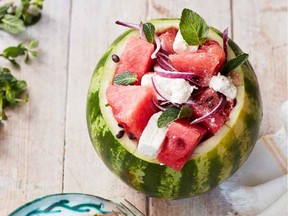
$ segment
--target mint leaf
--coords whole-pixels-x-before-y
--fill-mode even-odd
[[[25,58],[25,62],[28,62],[29,60],[30,55],[34,56],[35,58],[38,54],[38,52],[32,49],[37,48],[38,44],[38,41],[34,40],[32,40],[32,41],[24,43],[20,43],[20,44],[16,46],[12,46],[7,48],[1,53],[0,52],[0,57],[3,57],[8,60],[14,65],[18,67],[21,66],[17,63],[16,58],[20,56],[24,56]]]
[[[209,28],[204,19],[195,12],[191,10],[185,8],[182,12],[182,13],[179,26],[181,34],[186,42],[190,45],[202,45],[206,40]]]
[[[2,23],[0,23],[0,28],[12,34],[17,34],[25,30],[25,26],[23,21],[15,16],[8,14],[6,14],[1,20]]]
[[[10,47],[6,48],[3,52],[3,56],[8,57],[16,58],[17,57],[21,55],[24,55],[25,54],[25,50],[23,48],[17,47]]]
[[[235,69],[241,65],[248,59],[249,55],[245,53],[238,55],[237,57],[230,60],[225,64],[221,72],[222,75],[225,75],[231,71]]]
[[[173,106],[170,107],[162,113],[158,119],[157,124],[158,127],[160,128],[165,127],[178,118],[179,113],[180,111],[177,107]]]
[[[0,7],[0,19],[4,17],[7,12],[7,11],[12,5],[12,3],[8,3],[3,5]]]
[[[133,73],[129,72],[123,72],[115,76],[114,81],[113,83],[119,85],[123,85],[125,86],[133,84],[137,79],[137,75]]]
[[[193,112],[192,108],[190,107],[192,106],[185,105],[187,106],[183,106],[180,110],[179,115],[178,113],[177,119],[185,118],[187,117],[191,117]]]
[[[155,29],[154,25],[148,22],[148,23],[143,24],[143,31],[145,35],[146,39],[149,43],[153,43],[154,39]]]
[[[7,117],[5,113],[5,108],[9,108],[7,107],[13,108],[19,102],[20,102],[24,103],[28,101],[28,95],[23,95],[27,88],[27,85],[25,81],[16,79],[10,72],[10,70],[6,68],[2,68],[0,65],[0,124],[2,120],[7,120]]]

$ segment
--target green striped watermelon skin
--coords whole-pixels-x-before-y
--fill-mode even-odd
[[[102,73],[106,72],[105,67],[111,60],[111,56],[115,47],[125,38],[129,36],[132,30],[128,30],[116,39],[100,60],[93,74],[88,93],[86,114],[88,127],[91,140],[98,155],[109,169],[124,182],[138,191],[152,197],[157,197],[169,199],[177,199],[191,197],[205,192],[213,188],[218,185],[233,174],[244,162],[251,152],[258,136],[259,129],[262,117],[262,106],[258,82],[252,67],[248,61],[241,66],[243,77],[243,87],[241,87],[244,98],[240,111],[235,114],[234,120],[225,124],[221,130],[221,134],[215,134],[217,141],[213,148],[203,154],[196,154],[187,162],[182,170],[178,172],[168,167],[155,163],[140,159],[132,154],[122,146],[119,141],[111,131],[104,118],[100,106],[99,92],[101,85]],[[229,40],[229,45],[236,55],[242,53],[241,49],[231,40]],[[162,22],[168,24],[179,20],[177,19],[160,19],[151,21],[153,23]],[[210,30],[220,34],[220,32],[212,28]]]

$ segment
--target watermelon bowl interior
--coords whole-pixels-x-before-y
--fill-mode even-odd
[[[87,121],[90,137],[94,147],[98,155],[109,169],[124,182],[136,190],[145,194],[148,196],[169,199],[175,199],[186,198],[201,194],[215,187],[228,178],[240,167],[247,158],[252,150],[257,138],[262,117],[262,109],[261,100],[257,78],[249,62],[247,61],[239,67],[232,71],[230,75],[235,82],[237,88],[236,105],[229,114],[229,118],[221,128],[211,137],[200,143],[193,152],[189,159],[181,170],[177,171],[159,163],[155,157],[148,156],[138,151],[137,146],[137,142],[124,135],[121,139],[117,139],[116,135],[119,131],[118,123],[113,116],[111,107],[107,106],[106,89],[112,84],[117,65],[112,59],[113,54],[120,56],[123,52],[128,39],[132,36],[136,36],[140,33],[135,30],[128,30],[118,37],[101,58],[93,74],[88,93],[87,108]],[[172,27],[178,29],[179,25],[179,19],[158,19],[149,21],[155,26],[156,33],[162,32]],[[239,47],[229,38],[228,45],[228,54],[227,58],[231,59],[242,53]],[[207,38],[216,41],[221,45],[223,44],[222,33],[210,26]]]

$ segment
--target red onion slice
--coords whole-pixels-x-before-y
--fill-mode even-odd
[[[170,71],[162,69],[159,65],[155,65],[154,68],[155,73],[159,75],[160,76],[168,78],[179,78],[183,79],[194,80],[192,79],[199,76],[195,75],[195,73],[191,72],[184,72]]]
[[[139,31],[140,37],[141,39],[145,39],[146,40],[145,34],[144,33],[142,20],[139,25]]]
[[[154,39],[156,44],[156,48],[154,52],[152,53],[151,57],[152,59],[156,59],[157,58],[157,54],[159,51],[161,47],[161,43],[159,38],[155,33],[154,35]]]
[[[139,25],[131,23],[119,21],[116,21],[115,23],[122,26],[130,28],[137,30],[139,30]]]
[[[152,102],[159,110],[164,111],[168,108],[165,108],[160,105],[156,102],[154,98],[153,97]]]
[[[208,118],[216,112],[218,111],[218,110],[222,105],[224,101],[224,98],[221,94],[219,102],[217,105],[217,106],[214,107],[212,111],[203,116],[192,121],[190,124],[195,124],[203,121]]]
[[[151,77],[152,84],[157,94],[162,98],[167,101],[169,101],[168,98],[169,96],[165,94],[165,93],[160,91],[158,87],[157,89],[157,86],[153,77]]]
[[[164,56],[158,54],[157,57],[157,62],[161,68],[165,69],[163,70],[172,71],[176,71],[176,69],[168,62],[170,61],[164,58],[166,57],[162,57]]]
[[[228,32],[229,28],[226,28],[223,32],[223,48],[225,55],[225,61],[227,61],[228,56],[228,52],[227,48],[228,44]]]

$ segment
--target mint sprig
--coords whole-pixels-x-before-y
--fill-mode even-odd
[[[221,74],[224,75],[228,74],[231,71],[235,69],[244,63],[248,59],[249,55],[245,53],[244,53],[242,54],[241,54],[234,58],[229,60],[224,66],[221,71]]]
[[[190,45],[202,45],[206,40],[209,28],[204,19],[194,11],[185,8],[182,12],[182,13],[179,26],[181,34],[186,42]]]
[[[19,102],[24,103],[28,102],[28,94],[24,94],[27,88],[27,85],[25,81],[16,79],[10,72],[9,68],[4,68],[0,67],[0,124],[2,120],[7,120],[7,116],[5,112],[5,108],[10,107],[12,108],[16,106]]]
[[[172,106],[170,107],[162,113],[158,119],[157,124],[158,127],[160,128],[168,126],[169,124],[176,120],[183,118],[191,117],[192,115],[192,108],[189,106],[184,106],[180,109],[175,106]]]
[[[144,23],[143,26],[143,31],[145,35],[146,39],[149,43],[153,43],[154,39],[155,29],[154,25],[148,22],[149,23]]]
[[[23,56],[25,57],[25,61],[27,64],[28,60],[29,62],[30,56],[36,57],[38,54],[38,52],[34,49],[38,47],[38,41],[34,40],[29,41],[31,42],[21,43],[16,46],[12,46],[5,49],[4,49],[2,53],[0,53],[0,57],[2,57],[6,59],[11,62],[14,66],[20,67],[20,66],[16,60],[19,56]]]
[[[0,8],[0,29],[12,34],[18,34],[25,30],[26,26],[28,26],[34,24],[39,21],[39,20],[41,16],[40,10],[41,11],[43,7],[43,1],[45,0],[22,0],[19,4],[19,5],[12,3],[3,4]]]
[[[119,85],[123,85],[125,86],[133,84],[137,79],[137,75],[133,73],[126,71],[128,72],[123,72],[115,76],[114,81],[113,83]]]

